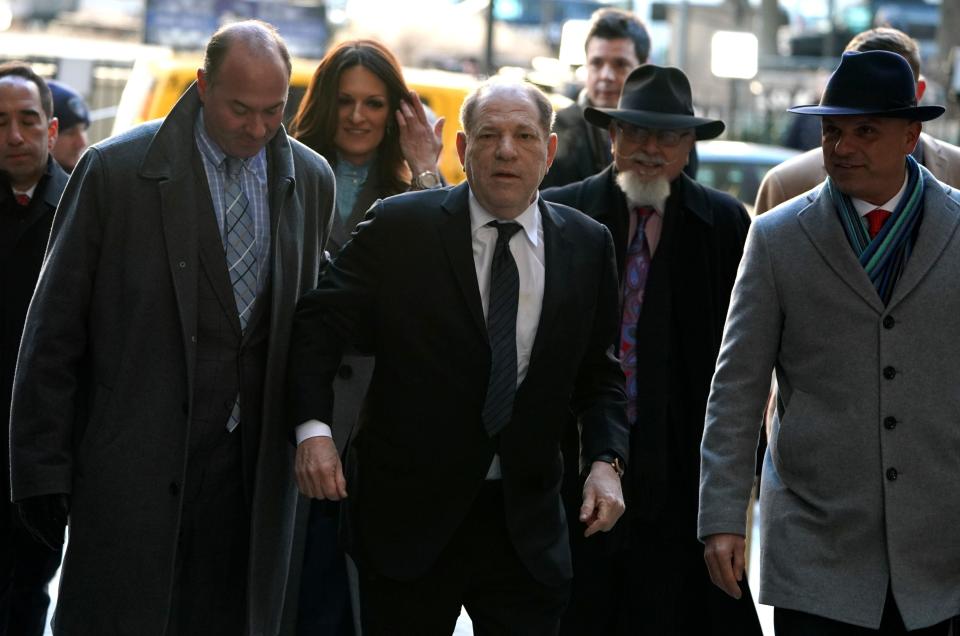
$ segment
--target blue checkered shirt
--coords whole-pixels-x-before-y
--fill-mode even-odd
[[[257,295],[262,291],[270,273],[270,219],[267,176],[266,149],[262,149],[259,153],[252,157],[244,160],[241,175],[242,188],[249,202],[249,209],[253,215],[255,231],[255,247],[258,266]],[[224,181],[226,177],[226,155],[208,134],[203,123],[202,110],[197,115],[194,128],[196,143],[201,155],[222,241],[225,245],[224,219],[226,208],[224,197]]]

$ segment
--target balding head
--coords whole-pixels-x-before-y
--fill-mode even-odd
[[[485,82],[468,95],[461,106],[460,115],[461,126],[468,136],[472,133],[476,126],[475,115],[478,105],[486,99],[493,96],[504,97],[521,101],[527,101],[535,107],[538,114],[538,119],[545,137],[551,133],[555,116],[551,103],[544,93],[534,85],[528,82],[496,77]]]
[[[289,79],[292,67],[288,49],[274,26],[259,20],[247,20],[223,26],[212,36],[206,47],[203,70],[209,83],[216,83],[219,71],[228,52],[234,45],[242,46],[250,52],[259,55],[280,57],[287,71],[287,78]]]

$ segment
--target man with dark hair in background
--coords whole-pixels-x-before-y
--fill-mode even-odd
[[[0,532],[0,636],[39,636],[43,634],[49,602],[47,587],[60,562],[61,548],[44,545],[22,526],[16,507],[10,504],[8,436],[7,425],[17,353],[27,309],[39,274],[55,209],[68,177],[50,155],[58,130],[49,87],[26,63],[10,62],[0,66],[0,308],[0,328],[3,334],[0,349],[0,404],[4,414],[0,433],[2,458]]]
[[[287,136],[281,125],[292,66],[285,45],[271,25],[249,20],[224,27],[211,38],[197,79],[162,122],[151,122],[89,148],[74,171],[57,212],[41,276],[26,321],[15,379],[10,429],[12,493],[28,528],[54,548],[61,546],[68,512],[70,532],[54,623],[55,633],[76,636],[232,636],[278,634],[290,556],[296,495],[282,397],[292,316],[297,298],[317,281],[334,201],[333,173],[322,157]]]
[[[612,159],[610,141],[606,132],[588,124],[583,117],[584,107],[612,108],[616,106],[626,77],[633,69],[647,61],[651,47],[650,37],[642,21],[631,12],[613,8],[604,8],[593,13],[585,44],[587,74],[586,85],[575,103],[559,111],[556,118],[555,131],[558,137],[558,147],[556,159],[541,184],[542,188],[564,185],[584,179],[601,171],[609,165]]]

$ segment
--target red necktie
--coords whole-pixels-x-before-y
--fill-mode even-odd
[[[891,216],[892,212],[879,208],[877,208],[865,214],[868,222],[868,232],[871,239],[875,238],[882,228],[887,219]]]
[[[29,205],[30,199],[28,195],[21,193],[15,193],[15,199],[19,205],[25,207]]]

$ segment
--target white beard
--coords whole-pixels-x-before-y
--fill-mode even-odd
[[[631,207],[637,207],[650,206],[662,212],[665,208],[665,203],[670,194],[670,182],[662,177],[649,181],[643,180],[632,171],[626,170],[618,173],[616,179],[618,185],[625,195]]]

